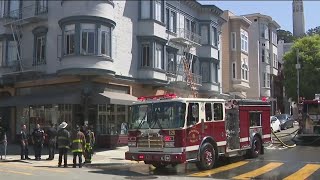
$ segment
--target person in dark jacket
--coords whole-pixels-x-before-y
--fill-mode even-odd
[[[59,126],[59,128],[57,137],[57,141],[59,152],[59,156],[58,167],[61,167],[62,161],[62,156],[64,156],[64,167],[67,168],[67,155],[70,144],[70,133],[64,128],[66,128],[68,124],[66,122],[62,122]]]
[[[39,124],[37,124],[35,129],[34,130],[32,134],[32,141],[34,146],[35,156],[35,160],[40,161],[41,159],[41,155],[42,151],[45,138],[45,134],[43,130],[41,129]]]
[[[82,156],[85,149],[86,142],[85,135],[80,131],[80,127],[78,126],[76,126],[76,128],[72,135],[72,144],[73,162],[73,168],[76,168],[76,159],[78,155],[79,161],[79,168],[83,167],[82,166]]]
[[[6,132],[4,128],[3,128],[1,124],[2,124],[1,121],[2,120],[0,116],[0,158],[2,161],[3,157],[2,158],[3,154],[5,157],[6,155],[7,141]]]
[[[55,128],[53,123],[51,123],[50,126],[50,128],[48,129],[46,134],[48,135],[48,144],[49,158],[48,156],[47,160],[52,160],[54,159],[56,144],[56,140],[57,132],[56,128]]]
[[[22,125],[21,127],[20,138],[21,154],[21,160],[30,159],[28,156],[28,138],[26,130],[26,125]]]

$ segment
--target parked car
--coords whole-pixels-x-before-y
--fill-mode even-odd
[[[279,119],[281,124],[281,129],[286,129],[295,127],[294,126],[294,122],[292,118],[289,114],[279,114],[274,116]]]
[[[271,116],[270,118],[271,128],[272,128],[274,132],[280,132],[281,130],[281,124],[280,120],[276,117],[275,116]]]

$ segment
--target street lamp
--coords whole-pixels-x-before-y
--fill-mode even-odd
[[[297,75],[297,105],[298,105],[300,97],[299,98],[300,94],[299,92],[300,90],[300,76],[299,71],[301,68],[301,64],[299,62],[299,49],[297,49],[296,55],[297,65],[296,63]]]

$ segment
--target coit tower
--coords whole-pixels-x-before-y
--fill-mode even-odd
[[[293,35],[296,37],[300,37],[304,35],[305,33],[305,25],[304,12],[303,1],[301,0],[293,0],[292,4],[293,16]]]

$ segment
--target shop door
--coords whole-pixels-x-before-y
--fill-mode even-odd
[[[240,145],[239,130],[240,130],[239,123],[239,113],[237,109],[233,109],[226,109],[226,125],[227,143],[227,150],[231,150],[240,149]]]

